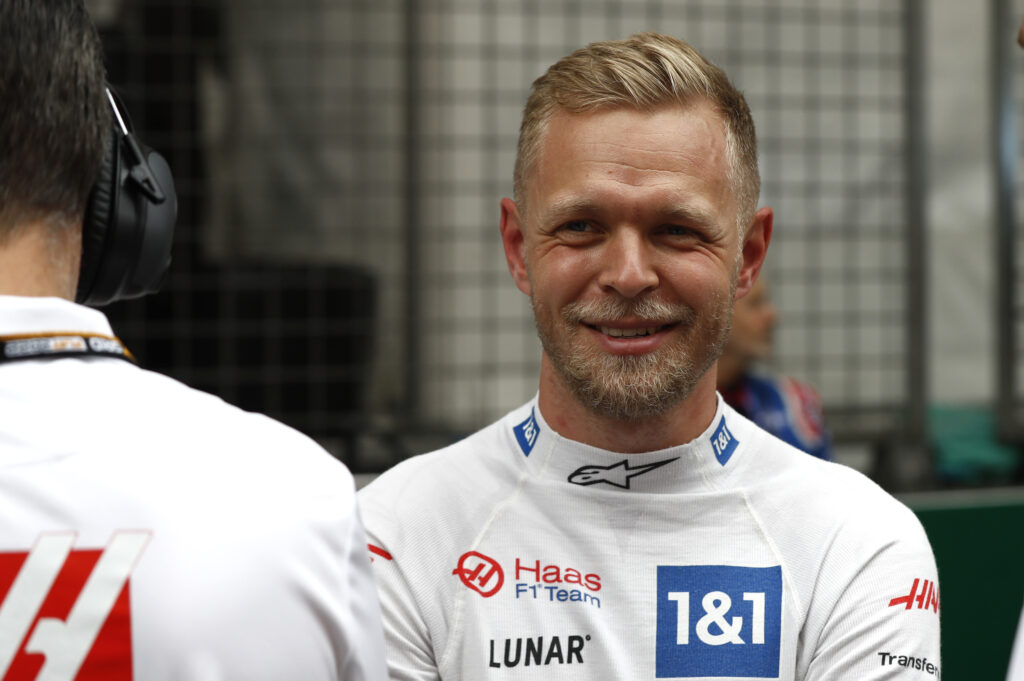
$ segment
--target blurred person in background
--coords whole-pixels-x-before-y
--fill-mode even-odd
[[[596,42],[560,60],[535,82],[523,116],[515,174],[515,199],[502,199],[500,228],[508,267],[517,288],[530,297],[543,349],[538,396],[486,428],[446,449],[412,458],[387,471],[359,493],[381,596],[390,676],[396,681],[474,681],[535,678],[603,680],[726,677],[865,681],[939,674],[938,591],[934,558],[921,525],[912,512],[854,469],[813,458],[772,436],[725,404],[716,391],[716,363],[727,338],[734,301],[751,293],[773,232],[771,208],[757,208],[760,182],[753,120],[742,94],[691,46],[670,36],[645,32],[622,41]]]
[[[1018,625],[1014,642],[1013,643],[1006,680],[1008,681],[1024,681],[1024,611],[1023,611]],[[1022,21],[1019,27],[1017,42],[1020,47],[1024,48],[1024,21]]]
[[[832,459],[820,397],[813,387],[790,377],[774,374],[757,367],[758,363],[768,359],[773,349],[774,332],[778,319],[778,311],[771,299],[765,278],[760,277],[747,295],[734,304],[731,330],[718,361],[717,386],[725,401],[740,413],[780,439],[810,454],[826,460]]]
[[[1007,681],[1024,681],[1024,612],[1022,612],[1021,618],[1018,624],[1017,630],[1011,653],[1007,675]],[[1024,48],[1024,20],[1019,27],[1017,42],[1020,47]]]
[[[100,304],[155,291],[168,265],[176,203],[170,171],[162,157],[136,142],[107,88],[99,39],[81,0],[0,0],[0,421],[0,678],[68,679],[382,681],[385,677],[380,613],[350,473],[311,439],[262,415],[248,413],[136,365],[102,313],[78,303]]]

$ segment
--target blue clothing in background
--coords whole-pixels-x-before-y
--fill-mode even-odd
[[[728,404],[765,430],[788,443],[821,459],[832,460],[829,437],[825,427],[821,399],[811,386],[787,377],[752,372],[745,375],[736,385],[722,391],[723,397]]]

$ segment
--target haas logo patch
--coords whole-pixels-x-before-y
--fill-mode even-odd
[[[31,681],[38,679],[57,681],[132,681],[132,659],[129,578],[151,535],[148,531],[118,531],[104,550],[72,550],[76,534],[70,532],[41,535],[30,552],[0,553],[0,679],[7,681]]]

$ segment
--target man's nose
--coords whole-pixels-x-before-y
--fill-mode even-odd
[[[642,235],[631,230],[624,230],[606,243],[605,250],[602,254],[602,266],[599,283],[602,288],[614,290],[626,298],[634,298],[658,286],[659,278],[654,266],[652,247]]]

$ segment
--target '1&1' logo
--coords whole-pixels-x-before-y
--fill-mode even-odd
[[[105,550],[72,550],[75,534],[68,532],[41,535],[30,552],[0,553],[0,677],[8,681],[27,681],[43,678],[54,681],[130,681],[132,677],[132,658],[129,577],[151,534],[145,531],[121,531],[115,533]]]
[[[712,565],[708,566],[658,566],[656,678],[703,677],[723,676],[773,678],[778,676],[780,654],[782,585],[780,566],[757,568]]]
[[[530,416],[524,421],[513,428],[515,436],[524,455],[528,457],[535,445],[540,432],[540,427],[536,420],[534,411],[531,409]]]
[[[739,442],[733,435],[727,426],[724,415],[718,426],[711,436],[711,443],[716,458],[723,467],[727,464],[736,449]]]

